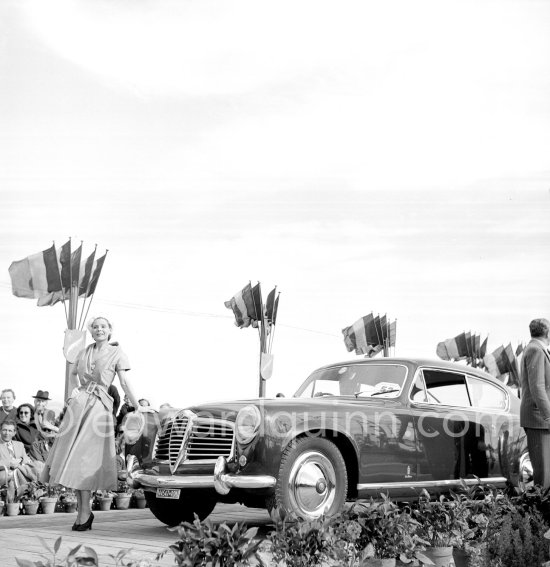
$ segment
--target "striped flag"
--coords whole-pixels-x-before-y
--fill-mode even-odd
[[[342,329],[344,337],[344,342],[346,347],[349,352],[355,350],[356,354],[365,354],[370,357],[374,356],[384,348],[379,339],[371,340],[376,336],[375,321],[372,314],[358,319],[353,325]]]
[[[57,254],[54,244],[48,249],[18,261],[15,261],[10,265],[9,270],[12,286],[12,291],[15,296],[34,299],[43,297],[52,292],[61,291],[61,279],[57,259]]]
[[[251,325],[255,322],[257,327],[258,318],[256,315],[256,309],[251,285],[249,282],[242,290],[238,292],[228,301],[224,302],[224,304],[227,308],[232,309],[235,316],[235,325],[241,328],[249,327]]]
[[[395,347],[396,343],[396,320],[394,320],[389,326],[389,346],[391,347]]]

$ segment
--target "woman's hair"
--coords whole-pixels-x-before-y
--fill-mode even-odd
[[[89,319],[89,320],[86,326],[90,334],[92,334],[92,329],[94,324],[96,320],[102,319],[107,322],[108,325],[111,332],[110,332],[108,336],[108,340],[110,340],[112,335],[112,325],[111,323],[106,317],[102,316],[96,316]]]
[[[23,409],[24,407],[29,408],[31,417],[31,421],[34,417],[34,408],[31,404],[27,403],[23,403],[17,407],[16,415],[19,417],[19,413],[22,407]]]

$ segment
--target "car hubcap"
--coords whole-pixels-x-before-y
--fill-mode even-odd
[[[292,508],[300,515],[306,518],[316,518],[329,510],[335,498],[336,476],[333,465],[326,456],[318,452],[306,452],[298,457],[291,469],[289,480],[289,492]]]

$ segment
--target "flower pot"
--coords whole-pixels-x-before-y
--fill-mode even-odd
[[[19,515],[20,511],[20,505],[19,501],[14,503],[7,503],[6,506],[6,515],[11,516]]]
[[[146,507],[146,500],[144,496],[140,496],[142,497],[137,497],[135,498],[135,502],[136,508],[142,509]]]
[[[66,501],[64,504],[64,511],[67,513],[72,513],[76,512],[77,508],[77,502],[75,501]]]
[[[116,505],[117,509],[122,510],[128,509],[130,504],[131,494],[127,493],[119,493],[116,497],[115,502],[116,500]]]
[[[33,515],[37,514],[39,503],[38,501],[34,501],[32,502],[28,502],[23,505],[24,506],[25,514],[28,515]]]
[[[463,549],[455,548],[453,550],[453,556],[455,567],[468,567],[469,561],[469,556],[468,552]]]
[[[453,549],[450,545],[449,547],[434,547],[428,548],[424,551],[422,553],[426,556],[433,562],[435,567],[454,567],[453,553]]]
[[[40,500],[41,509],[43,514],[51,514],[55,512],[56,502],[57,504],[57,498],[53,497],[42,497]]]
[[[100,498],[98,499],[99,503],[99,509],[102,511],[107,511],[111,509],[112,502],[112,498],[110,497],[108,498]]]

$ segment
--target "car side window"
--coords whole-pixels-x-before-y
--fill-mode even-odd
[[[462,373],[449,372],[441,370],[423,369],[422,373],[426,385],[427,403],[464,407],[470,407],[470,401],[465,377]]]
[[[492,409],[506,409],[507,405],[507,397],[504,391],[489,382],[479,378],[468,376],[467,380],[472,406],[477,408]]]
[[[427,394],[422,370],[419,370],[416,376],[411,390],[410,399],[416,402],[424,403],[428,402]]]

